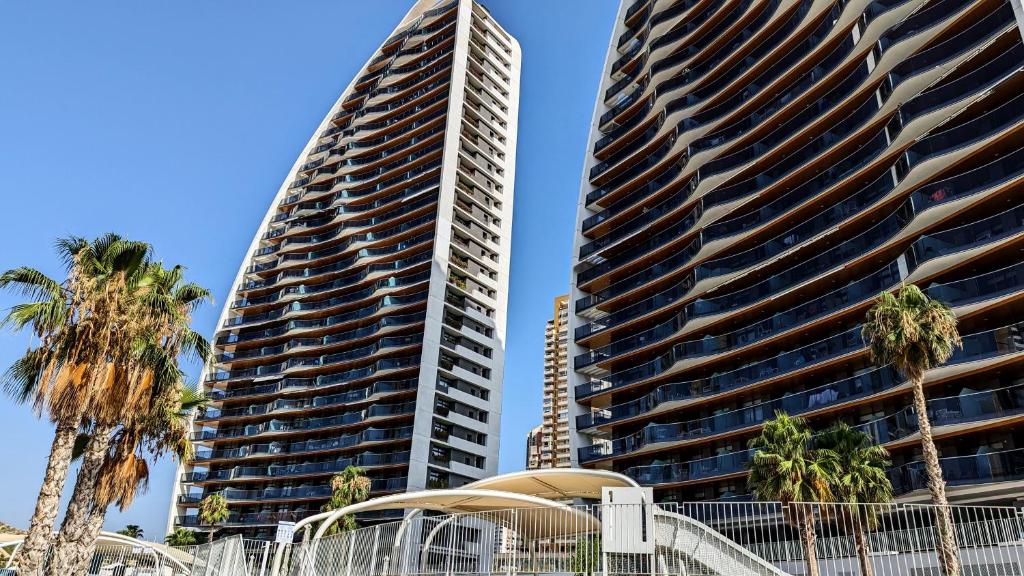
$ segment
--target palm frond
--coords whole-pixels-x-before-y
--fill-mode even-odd
[[[0,277],[0,289],[12,289],[24,296],[38,301],[49,300],[64,301],[64,290],[60,284],[39,270],[29,267],[18,267],[4,272]]]

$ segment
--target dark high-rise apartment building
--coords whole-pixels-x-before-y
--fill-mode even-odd
[[[1012,5],[1004,0],[628,0],[619,11],[596,106],[577,223],[572,293],[570,402],[577,465],[620,471],[653,488],[659,501],[722,500],[745,497],[749,441],[777,410],[804,416],[816,430],[839,420],[859,427],[892,452],[891,480],[900,499],[928,500],[909,384],[890,366],[873,366],[859,332],[865,313],[878,293],[912,282],[954,309],[964,341],[949,363],[925,374],[928,408],[952,501],[1010,503],[1024,495],[1024,48]]]
[[[304,149],[272,203],[246,255],[215,335],[216,360],[203,381],[213,404],[195,420],[195,458],[182,466],[172,502],[171,526],[202,526],[196,507],[205,495],[222,494],[231,509],[224,530],[259,537],[271,535],[278,521],[293,521],[317,512],[331,495],[330,477],[350,465],[360,466],[372,481],[372,495],[432,487],[456,487],[496,472],[502,383],[521,50],[482,5],[470,0],[419,0],[344,91]]]

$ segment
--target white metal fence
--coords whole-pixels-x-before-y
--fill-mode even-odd
[[[274,550],[274,542],[260,540],[242,539],[234,537],[241,542],[242,557],[244,558],[245,572],[241,574],[248,576],[269,576]],[[204,548],[211,544],[200,544],[198,545],[176,547],[172,549],[182,554],[184,558],[193,559],[191,558],[208,556],[210,552],[204,552]],[[224,541],[216,540],[214,544]]]
[[[564,514],[535,509],[505,510],[478,514],[418,515],[406,520],[378,525],[286,547],[281,576],[352,576],[529,574],[729,576],[770,576],[819,574],[823,576],[943,576],[939,543],[942,526],[949,526],[955,541],[954,557],[963,576],[1007,576],[1024,574],[1024,517],[1017,509],[1005,507],[951,507],[942,509],[925,505],[869,505],[859,506],[741,502],[688,504],[579,506]]]

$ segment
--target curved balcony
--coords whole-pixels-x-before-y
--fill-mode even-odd
[[[328,417],[312,418],[298,418],[290,420],[281,420],[275,419],[259,424],[253,424],[238,428],[228,428],[194,433],[193,440],[204,441],[255,436],[267,434],[285,434],[293,432],[328,429],[353,425],[373,419],[395,417],[411,415],[415,412],[415,401],[398,404],[377,404],[361,410],[346,412]]]
[[[442,134],[444,130],[443,125],[434,127],[379,151],[372,151],[366,148],[364,153],[348,157],[344,157],[349,150],[361,150],[358,148],[347,145],[332,149],[329,154],[307,163],[299,169],[303,172],[309,172],[314,182],[319,176],[337,174],[340,170],[370,165],[383,162],[402,152]],[[407,129],[400,135],[405,136],[415,129]],[[294,210],[302,210],[304,206],[298,206]]]
[[[774,57],[773,50],[764,50],[729,65],[726,70],[711,70],[698,66],[657,84],[645,107],[632,122],[632,126],[654,119],[648,114],[656,108],[656,102],[669,93],[681,95],[662,104],[657,123],[658,131],[667,124],[677,135],[711,123],[739,110],[747,99],[757,96],[762,89],[774,82],[790,68],[814,53],[815,49],[827,38],[831,38],[840,22],[847,20],[852,24],[852,17],[840,19],[841,10],[835,6],[821,21],[803,42],[774,62],[764,61],[763,68],[753,79],[747,77],[746,84],[727,91],[728,85],[758,69],[758,64],[764,56]],[[616,156],[621,159],[626,154],[632,154],[651,137],[647,136],[629,138],[629,143],[622,142],[631,129],[625,127],[614,130],[595,143],[593,154],[603,156],[614,142]],[[806,18],[811,3],[803,3],[789,20],[777,26],[769,40],[777,44],[793,33]],[[588,194],[588,204],[601,198],[616,186],[612,182]],[[669,116],[693,108],[706,108],[678,121],[669,121]],[[715,96],[732,93],[725,101],[707,107]],[[703,78],[713,78],[710,82],[697,86]]]
[[[233,418],[243,418],[276,413],[292,412],[300,410],[313,411],[340,405],[357,404],[376,397],[393,395],[410,391],[415,389],[415,380],[399,380],[395,381],[379,381],[365,387],[338,393],[320,396],[295,398],[294,399],[280,398],[268,403],[219,409],[208,407],[196,421],[205,423]]]
[[[298,349],[332,347],[339,344],[369,337],[389,328],[396,328],[421,323],[425,320],[425,311],[411,314],[384,317],[376,323],[345,332],[310,338],[294,338],[283,344],[219,353],[216,358],[217,363],[226,363],[249,359],[274,357]]]
[[[430,216],[426,215],[395,223],[402,216],[409,214],[436,203],[437,193],[424,192],[439,185],[435,182],[429,182],[411,196],[423,195],[423,197],[387,213],[360,220],[345,220],[329,231],[305,236],[290,236],[282,240],[273,250],[265,249],[260,251],[259,256],[265,256],[290,246],[300,246],[310,244],[322,244],[335,239],[347,237],[353,228],[365,228],[386,223],[395,224],[390,228],[366,233],[357,240],[370,241],[378,240],[402,233],[427,221]],[[297,228],[320,227],[328,225],[335,221],[337,216],[348,212],[339,208],[335,215],[311,221],[282,230],[290,231]]]
[[[249,444],[235,448],[198,449],[192,462],[202,463],[213,460],[225,460],[255,457],[274,457],[282,455],[317,453],[349,448],[365,444],[395,442],[410,439],[413,433],[413,426],[397,428],[369,428],[357,433],[328,438],[307,440],[296,442],[275,442],[259,444]],[[188,474],[201,474],[201,480],[191,480],[191,476],[182,481],[200,481],[205,478],[205,472]],[[417,380],[410,380],[410,386],[415,387]]]
[[[652,445],[688,441],[757,426],[774,416],[775,410],[783,410],[790,414],[801,414],[867,397],[896,388],[905,382],[891,367],[886,366],[816,388],[745,408],[691,421],[668,424],[649,424],[639,432],[610,442],[579,449],[579,457],[581,462],[633,453]],[[1007,327],[965,336],[963,349],[957,350],[945,366],[978,361],[1001,356],[1008,357],[1024,352],[1024,341],[1020,337],[1024,332],[1024,325],[1015,324]],[[865,425],[865,430],[886,435],[879,440],[891,441],[897,439],[883,423],[872,426]],[[691,383],[675,384],[677,390],[692,390]],[[937,408],[948,409],[949,402],[936,404]]]
[[[367,468],[405,464],[409,462],[410,451],[385,453],[362,453],[352,457],[340,457],[334,460],[319,462],[299,464],[272,464],[268,466],[238,466],[230,468],[211,471],[205,475],[203,482],[222,481],[245,479],[279,478],[286,477],[324,475],[343,471],[347,466],[357,466],[361,468]]]
[[[298,264],[314,264],[318,261],[349,252],[354,245],[381,242],[387,239],[430,224],[433,220],[428,216],[423,216],[380,231],[346,236],[343,241],[332,246],[308,252],[292,252],[282,254],[270,261],[251,265],[246,268],[245,274],[259,274]],[[432,230],[412,237],[390,246],[364,247],[356,250],[354,254],[343,260],[324,265],[304,268],[303,272],[309,271],[308,275],[314,275],[340,268],[345,268],[357,263],[360,259],[395,254],[422,243],[431,241],[433,237]],[[436,204],[436,197],[428,196],[421,205],[412,210]],[[276,275],[287,274],[295,270],[284,269]]]
[[[425,246],[432,243],[432,238],[428,234],[416,238],[416,244],[401,242],[394,247],[388,247],[377,249],[364,249],[354,257],[344,262],[326,265],[314,268],[292,269],[286,270],[268,278],[246,282],[239,291],[245,291],[271,288],[284,281],[292,281],[298,279],[309,279],[334,272],[349,271],[362,260],[369,259],[377,259],[381,256],[395,255],[418,246]],[[400,230],[392,229],[394,234],[399,234],[408,230],[431,223],[435,219],[432,213],[401,224],[406,228]],[[385,269],[394,262],[372,262],[365,265],[366,270],[374,269],[375,266],[386,266],[377,270]],[[416,256],[398,260],[403,261]],[[352,278],[351,274],[345,278]]]
[[[703,228],[694,244],[688,248],[651,267],[577,301],[577,313],[649,283],[687,265],[700,246],[700,242],[724,237],[760,223],[761,218],[781,215],[794,205],[820,194],[869,164],[890,147],[890,137],[886,132],[892,128],[880,130],[868,143],[863,145],[852,154],[770,204],[752,213],[756,217],[744,216],[724,222],[712,223]],[[1024,117],[1019,105],[1023,100],[1018,96],[1003,105],[952,130],[940,131],[912,144],[896,164],[897,174],[901,182],[912,167],[930,158],[963,148],[967,144],[1001,132],[1020,122]],[[694,220],[711,205],[732,201],[736,192],[732,187],[710,191],[700,202],[693,215]],[[936,97],[926,92],[921,95],[930,105],[913,107],[915,114],[924,114],[934,109]],[[904,116],[901,110],[889,126],[905,127],[913,118]],[[968,82],[956,83],[956,90],[978,88]],[[1006,76],[995,81],[992,85],[1008,80]],[[697,282],[695,277],[685,281],[691,284]],[[979,92],[983,94],[989,89],[987,85]],[[971,138],[965,142],[964,134],[970,134]],[[760,188],[755,181],[751,190]],[[948,92],[945,87],[941,90],[944,95]]]
[[[408,286],[429,280],[429,272],[421,272],[403,276],[399,276],[383,279],[362,290],[331,298],[327,300],[331,304],[324,304],[323,307],[332,307],[338,305],[366,299],[382,289]],[[259,297],[236,299],[232,304],[232,309],[249,308],[277,302],[287,297],[297,294],[312,294],[322,291],[316,288],[323,285],[303,286],[291,287]],[[313,302],[307,303],[314,306]]]
[[[1024,448],[1006,451],[973,455],[940,458],[943,477],[947,487],[1017,481],[1024,479]],[[927,479],[924,462],[918,461],[890,469],[888,475],[896,494],[906,494],[927,489]]]
[[[890,192],[895,184],[891,172],[886,171],[877,180],[846,199],[843,203],[832,206],[811,219],[778,235],[770,241],[750,249],[698,265],[695,270],[694,281],[736,272],[794,248],[800,243],[844,222]],[[993,162],[920,188],[911,194],[911,205],[915,214],[942,203],[964,198],[1024,176],[1024,149],[1019,149]],[[577,370],[668,338],[677,333],[689,319],[685,310],[659,325],[576,357],[575,366]],[[761,339],[771,336],[776,330],[762,323],[758,331]],[[748,330],[742,330],[743,341],[752,342]],[[577,329],[577,338],[595,332]],[[725,339],[735,345],[738,341],[726,335]],[[839,291],[849,294],[844,288]],[[699,354],[695,349],[690,354]]]
[[[965,306],[981,301],[997,298],[1024,290],[1024,265],[1019,264],[998,271],[968,279],[930,287],[925,290],[934,299],[944,295],[955,297],[945,302],[955,307]],[[673,402],[694,399],[704,395],[703,385],[699,386],[700,392],[696,394],[691,383],[665,385],[636,400],[616,405],[611,408],[577,416],[576,421],[578,430],[616,423],[644,415],[662,414],[665,410],[662,406]],[[787,396],[766,413],[770,415],[777,408],[792,414],[807,411],[830,402],[851,399],[865,390],[878,391],[891,388],[896,376],[890,369],[872,371],[869,376],[847,379],[848,384],[831,384],[807,392]],[[968,350],[974,345],[972,341],[965,346]],[[964,352],[971,357],[978,356],[972,352]],[[718,389],[712,389],[711,393],[719,393]],[[829,389],[828,395],[819,393]],[[689,392],[685,384],[691,384]],[[701,347],[696,341],[694,347]]]
[[[388,295],[372,306],[323,318],[303,320],[291,320],[281,326],[250,332],[243,332],[222,337],[218,340],[224,339],[224,344],[266,339],[284,335],[294,330],[305,330],[321,328],[326,328],[372,316],[385,308],[396,307],[404,307],[426,301],[428,292],[424,291],[413,294],[396,296]],[[401,325],[404,320],[388,320],[379,320],[386,325]]]
[[[869,73],[866,65],[861,65],[853,75],[759,142],[746,149],[710,162],[699,167],[689,185],[654,207],[606,232],[580,248],[580,259],[585,258],[625,238],[683,205],[696,192],[701,181],[734,165],[746,163],[763,156],[768,150],[846,100],[850,90],[860,86]],[[778,176],[768,182],[762,174],[745,182],[710,192],[698,201],[693,213],[696,217],[712,206],[750,195],[753,190],[765,186],[791,172],[794,164],[799,165],[805,159],[829,148],[835,143],[863,127],[868,119],[879,113],[879,106],[870,94],[859,109],[849,114],[835,126],[771,168]],[[928,90],[903,103],[900,108],[897,128],[965,95],[980,93],[979,86],[995,84],[1009,71],[1019,67],[1022,49],[1018,45],[971,73],[969,78],[962,78],[935,90]],[[1005,22],[998,19],[1001,13],[993,13],[953,39],[931,48],[919,56],[942,55],[944,59],[961,57],[969,52],[960,43],[980,39],[982,45],[1005,28]],[[584,231],[636,204],[635,194],[584,220]],[[834,169],[784,196],[792,200],[806,196],[821,186],[825,177],[835,177]],[[865,161],[889,144],[879,133],[869,147],[861,147],[856,154]],[[707,240],[721,237],[724,231],[736,231],[729,221],[719,226],[709,225]],[[615,261],[602,264],[601,271],[609,270],[639,252],[635,248],[626,255],[615,255]],[[934,76],[935,66],[923,64],[919,67],[906,69]],[[894,85],[894,75],[889,73],[887,95],[891,95],[904,78]],[[684,169],[678,166],[668,171],[667,180],[674,180]],[[662,188],[664,183],[660,177],[647,188]],[[745,222],[747,228],[761,221]],[[591,277],[602,272],[587,272]]]
[[[279,363],[235,370],[214,372],[207,375],[206,380],[212,382],[218,382],[228,380],[247,379],[287,373],[296,368],[305,368],[326,367],[338,364],[346,364],[352,361],[367,358],[374,355],[378,352],[392,348],[405,348],[422,343],[422,335],[396,336],[383,337],[376,343],[372,345],[331,354],[311,357],[294,357]]]
[[[715,52],[701,63],[693,65],[679,74],[657,84],[647,99],[649,104],[642,112],[635,111],[630,116],[630,121],[638,122],[646,119],[647,112],[651,109],[658,99],[668,91],[687,84],[696,79],[702,78],[726,59],[734,57],[745,43],[756,35],[755,31],[763,29],[775,13],[779,3],[775,2],[770,9],[766,6],[755,19],[735,34],[727,46],[717,48]],[[652,65],[651,72],[645,75],[630,94],[619,99],[612,108],[602,115],[599,123],[603,131],[607,131],[605,127],[623,112],[631,107],[644,94],[654,72],[669,67],[683,59],[692,58],[696,52],[687,48],[668,57]],[[758,46],[773,45],[782,36],[773,32],[770,38],[758,43]],[[707,33],[702,38],[714,39],[714,33]],[[785,28],[788,34],[790,26],[786,24],[775,28]],[[612,128],[618,129],[622,123],[615,123]],[[748,51],[756,50],[757,46],[750,46]],[[747,64],[754,64],[743,60]],[[727,19],[723,21],[732,23]]]
[[[742,107],[743,103],[782,75],[780,70],[768,69],[760,77],[768,83],[760,86],[755,82],[745,90],[737,93],[730,99],[691,117],[684,118],[674,130],[677,135],[701,126],[707,125]],[[899,44],[899,40],[912,38],[930,25],[939,22],[932,28],[939,29],[961,14],[929,8],[908,19],[884,33],[880,36],[888,40],[884,44],[887,48]],[[618,183],[607,184],[587,195],[588,205],[604,197],[638,174],[628,171]],[[803,91],[823,80],[822,76],[808,74],[802,76],[803,81],[797,85]],[[682,99],[668,105],[662,115],[666,116],[693,104]],[[848,60],[849,53],[842,53],[835,58],[829,57],[829,63],[836,66],[825,73],[826,76],[837,71],[841,63]],[[780,105],[791,107],[795,97],[783,95]],[[660,159],[648,157],[645,165],[650,166],[660,163]],[[947,0],[967,5],[969,0]],[[635,193],[630,196],[638,199],[645,195]],[[895,7],[906,2],[902,1],[894,3]],[[893,8],[888,6],[880,14]],[[917,43],[925,41],[918,38]],[[783,62],[788,66],[791,62]],[[696,97],[691,95],[690,100]]]
[[[711,90],[727,84],[755,66],[766,52],[761,52],[733,62],[723,70],[716,69],[741,52],[754,52],[759,47],[774,45],[793,33],[806,18],[813,3],[811,0],[803,0],[785,22],[772,25],[770,36],[749,46],[743,46],[758,34],[753,31],[765,28],[773,16],[779,16],[781,2],[774,0],[760,7],[759,15],[741,30],[732,33],[732,44],[725,48],[716,48],[715,52],[698,63],[694,63],[710,43],[721,40],[718,31],[712,30],[700,37],[697,42],[652,63],[648,72],[636,82],[636,88],[601,119],[602,124],[610,121],[644,94],[658,72],[686,62],[690,65],[668,79],[656,82],[643,107],[633,112],[628,120],[617,125],[594,145],[594,155],[606,160],[590,171],[592,179],[635,151],[622,140],[636,126],[654,119],[649,114],[664,97],[675,94],[685,95],[680,99],[670,101],[666,106],[666,111],[676,103],[698,104],[706,97],[714,94]],[[751,2],[741,2],[734,7],[733,14],[743,14],[751,8]],[[719,29],[736,25],[736,20],[728,17],[716,24]],[[629,137],[628,141],[647,141],[651,135]],[[656,133],[664,124],[659,120],[652,133]],[[697,86],[711,79],[707,89]],[[839,9],[835,7],[833,14],[838,15]]]
[[[295,244],[304,244],[313,242],[320,243],[336,238],[348,228],[369,226],[379,223],[386,222],[414,210],[414,208],[403,207],[360,220],[345,220],[329,231],[307,236],[289,236],[280,241],[280,245],[276,247],[266,247],[259,250],[255,255],[262,256],[275,252],[283,247]],[[273,229],[264,234],[262,240],[272,240],[300,229],[318,228],[328,226],[349,212],[345,206],[340,206],[331,214],[320,216],[315,219],[293,221],[284,226]],[[415,188],[419,191],[424,191],[437,186],[439,182],[431,181],[421,182]],[[417,176],[434,167],[429,165],[402,175],[408,175]],[[417,206],[422,207],[426,201],[422,199]],[[344,197],[352,197],[351,192]],[[436,196],[431,194],[428,198]],[[404,180],[409,178],[399,178]]]
[[[309,286],[301,285],[288,287],[277,293],[294,294],[310,294],[344,288],[354,285],[379,272],[404,272],[415,265],[432,260],[432,255],[430,250],[416,255],[393,262],[370,264],[360,271],[354,274],[336,280]],[[218,344],[222,343],[218,338]],[[232,341],[224,341],[225,344]]]
[[[312,390],[346,384],[365,379],[383,372],[419,366],[419,355],[401,358],[390,358],[379,360],[370,366],[329,375],[323,375],[311,378],[286,378],[270,383],[234,388],[226,390],[212,389],[207,392],[207,396],[217,402],[225,399],[267,395],[285,391],[301,391]]]
[[[937,434],[941,435],[943,427],[971,423],[981,423],[1024,414],[1024,388],[1018,386],[995,390],[991,390],[951,397],[928,400],[929,417]],[[646,485],[676,484],[718,478],[747,473],[754,450],[747,450],[684,462],[631,467],[623,473]],[[918,427],[912,408],[908,407],[898,413],[853,427],[868,434],[876,444],[885,444],[909,437],[917,433]],[[890,468],[890,478],[907,475],[906,468],[917,468],[919,462]],[[893,482],[897,493],[911,492],[906,481]],[[947,462],[976,457],[954,457],[943,459]],[[958,471],[952,477],[960,479],[966,476]],[[922,484],[913,490],[923,488]]]
[[[1000,214],[959,227],[922,236],[905,253],[909,269],[914,270],[924,262],[945,255],[961,252],[975,246],[991,243],[996,240],[1011,237],[1024,231],[1024,204]],[[692,318],[730,311],[770,298],[790,286],[794,285],[807,276],[817,276],[821,270],[811,267],[808,261],[760,283],[735,293],[716,298],[691,302],[685,309],[685,318]],[[612,390],[620,389],[652,378],[664,376],[674,370],[678,362],[688,357],[686,343],[680,343],[653,361],[577,386],[575,392],[577,399]],[[859,242],[849,241],[811,259],[820,266],[830,270],[845,259],[838,256],[856,257],[901,229],[909,220],[904,213],[912,203],[908,201],[897,211],[870,230],[858,236]],[[838,339],[836,346],[842,339],[840,334],[828,340]]]

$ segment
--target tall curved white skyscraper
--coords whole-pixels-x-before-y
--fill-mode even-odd
[[[346,89],[299,156],[259,226],[220,319],[215,338],[216,359],[202,384],[213,403],[195,422],[196,458],[183,464],[176,482],[169,527],[202,527],[196,509],[202,497],[217,492],[228,499],[231,515],[221,532],[267,537],[279,521],[296,520],[318,511],[330,495],[329,477],[351,464],[363,468],[372,481],[373,495],[429,487],[454,487],[494,473],[497,467],[519,86],[520,50],[516,41],[497,24],[484,7],[470,0],[419,0]]]

